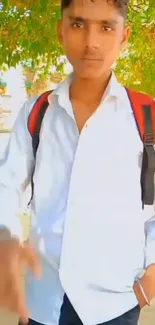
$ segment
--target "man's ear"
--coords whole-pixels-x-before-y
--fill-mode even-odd
[[[131,30],[130,26],[126,26],[124,30],[123,36],[121,44],[121,50],[124,50],[126,46],[127,45],[131,34]]]
[[[62,25],[62,20],[59,20],[58,23],[57,28],[57,32],[58,38],[60,45],[63,45],[63,40]]]

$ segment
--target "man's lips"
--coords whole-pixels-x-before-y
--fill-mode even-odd
[[[84,61],[103,61],[101,59],[97,58],[91,58],[87,57],[89,58],[85,57],[81,59]]]

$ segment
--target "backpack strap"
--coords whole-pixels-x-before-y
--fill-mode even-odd
[[[143,156],[142,160],[141,179],[141,192],[142,206],[144,209],[144,205],[153,205],[155,196],[154,182],[155,170],[155,152],[154,148],[155,140],[155,101],[148,95],[128,89],[127,88],[127,92],[131,105],[135,119],[138,131],[139,131],[140,137],[143,143]]]
[[[34,105],[30,113],[28,120],[28,129],[30,134],[32,138],[32,145],[34,157],[35,159],[36,155],[36,154],[39,143],[39,136],[43,118],[47,109],[48,105],[49,105],[48,100],[48,96],[53,92],[51,91],[52,90],[44,92],[42,95],[39,96]]]
[[[48,98],[48,97],[52,92],[52,90],[44,92],[42,95],[39,96],[34,105],[29,115],[28,122],[28,129],[30,134],[32,138],[32,145],[34,157],[36,160],[36,155],[39,143],[40,130],[44,116],[49,105]],[[35,164],[34,167],[31,177],[31,186],[32,190],[30,202],[28,204],[29,206],[31,202],[33,197],[34,188],[33,177],[35,168]]]

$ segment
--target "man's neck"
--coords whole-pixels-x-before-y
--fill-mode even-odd
[[[81,78],[75,74],[74,75],[73,80],[70,87],[70,95],[71,99],[74,99],[79,101],[88,103],[89,102],[100,102],[108,85],[111,75],[111,71],[108,72],[108,73],[100,78],[96,78],[92,79]]]

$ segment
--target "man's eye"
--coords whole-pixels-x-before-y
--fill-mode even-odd
[[[76,22],[71,25],[75,28],[82,28],[83,27],[83,23],[81,22]]]
[[[108,32],[112,31],[112,28],[107,26],[102,26],[102,30],[106,32]]]

